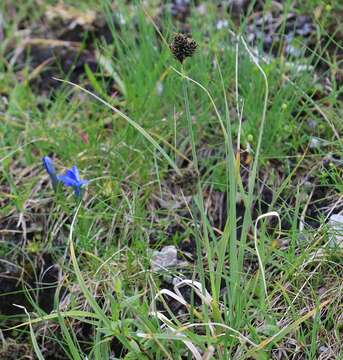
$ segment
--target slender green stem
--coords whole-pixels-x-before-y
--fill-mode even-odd
[[[196,149],[196,141],[195,134],[193,130],[192,118],[191,118],[188,93],[187,80],[184,74],[184,69],[182,66],[181,70],[183,87],[183,92],[185,104],[187,123],[191,144],[194,169],[196,173],[197,177],[197,195],[195,199],[196,204],[200,212],[200,215],[203,233],[203,240],[208,260],[209,272],[211,287],[211,291],[214,296],[215,292],[215,281],[214,264],[212,256],[212,250],[210,246],[209,240],[209,236],[207,226],[206,215],[202,191],[202,187],[199,175],[199,169],[197,156]],[[204,268],[202,259],[200,237],[199,231],[197,228],[197,224],[200,223],[197,219],[196,214],[194,214],[195,217],[196,227],[195,231],[197,235],[196,237],[197,243],[198,252],[199,268],[199,272],[203,289],[205,289],[205,279]]]
[[[188,130],[191,141],[191,145],[192,153],[193,163],[195,170],[197,173],[199,176],[198,159],[197,161],[196,146],[195,136],[194,134],[191,115],[190,112],[189,98],[188,95],[187,81],[184,77],[182,80],[183,92],[184,97],[186,114]],[[181,69],[182,74],[184,74],[184,70],[183,65]]]

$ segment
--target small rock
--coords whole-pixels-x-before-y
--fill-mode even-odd
[[[320,145],[320,139],[316,138],[317,137],[312,137],[310,141],[309,147],[312,149],[318,148]]]
[[[161,249],[161,251],[154,251],[152,256],[151,265],[151,269],[154,271],[162,271],[166,269],[166,268],[173,267],[186,264],[185,263],[185,262],[177,259],[177,250],[175,246],[171,245],[172,246],[166,246]]]
[[[319,352],[322,353],[327,353],[329,350],[329,348],[325,346],[320,346],[319,348]]]
[[[321,147],[327,146],[328,144],[329,143],[325,140],[317,137],[311,137],[310,141],[309,146],[311,149],[315,149]]]
[[[219,20],[216,25],[217,30],[222,30],[220,29],[227,28],[229,25],[228,20]]]
[[[334,214],[330,216],[330,217],[328,225],[329,227],[329,245],[332,247],[339,246],[337,247],[343,248],[343,215],[338,214]]]

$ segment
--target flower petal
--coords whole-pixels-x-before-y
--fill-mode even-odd
[[[42,159],[43,165],[48,174],[49,175],[54,189],[56,189],[58,182],[58,180],[55,168],[53,162],[53,161],[50,157],[46,156],[45,155]]]
[[[65,173],[65,175],[69,177],[75,181],[77,182],[78,180],[75,175],[74,171],[71,169],[67,169]]]
[[[80,181],[80,176],[79,171],[77,167],[77,166],[74,165],[71,169],[71,173],[72,171],[74,175],[76,180],[79,181]]]
[[[65,175],[61,175],[57,176],[57,179],[62,182],[65,186],[78,187],[79,185],[79,184],[73,177],[69,176],[68,171],[70,170],[68,170]]]
[[[45,169],[50,176],[56,175],[56,173],[53,162],[51,158],[47,156],[44,156],[42,159],[43,165]]]

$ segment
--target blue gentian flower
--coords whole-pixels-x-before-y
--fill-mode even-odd
[[[43,165],[48,174],[49,175],[52,182],[53,187],[56,188],[57,185],[59,180],[58,179],[53,162],[51,158],[47,156],[44,156],[42,159]]]
[[[57,186],[62,183],[66,186],[73,187],[75,195],[81,199],[83,191],[83,187],[89,183],[87,180],[81,180],[78,168],[74,166],[66,171],[64,175],[57,175],[52,159],[45,155],[42,159],[43,165],[45,169],[49,175],[51,179],[53,187],[56,191]]]
[[[62,182],[65,186],[73,187],[74,191],[74,192],[77,197],[81,197],[82,193],[83,187],[89,183],[87,180],[82,180],[80,177],[79,171],[77,167],[73,166],[72,168],[67,170],[64,175],[61,175],[57,176],[58,181]]]

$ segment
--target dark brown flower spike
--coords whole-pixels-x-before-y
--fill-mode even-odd
[[[187,57],[191,57],[194,53],[197,47],[197,43],[191,38],[186,36],[186,35],[180,33],[176,33],[178,34],[175,34],[174,38],[170,46],[171,51],[176,58],[182,63]]]

